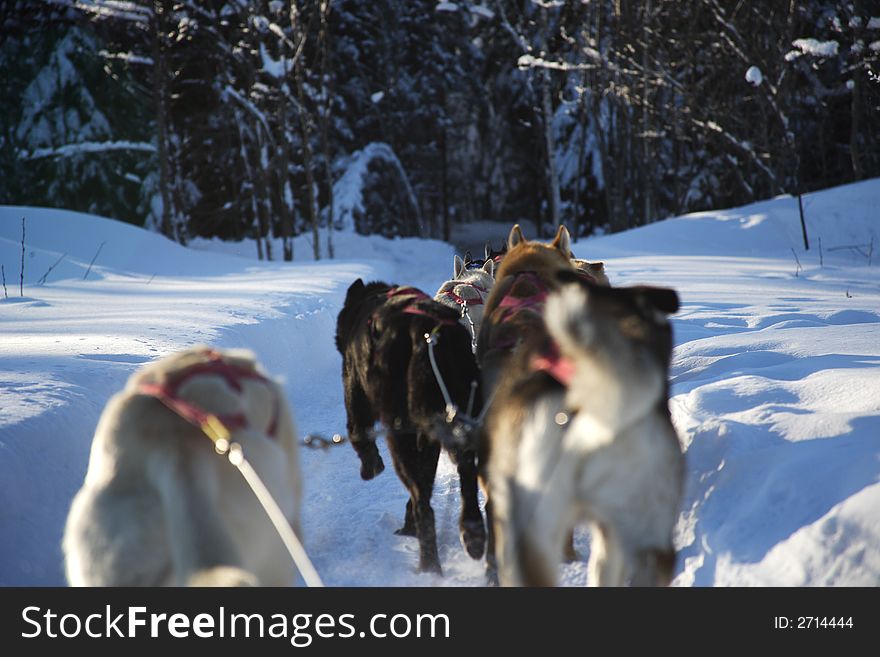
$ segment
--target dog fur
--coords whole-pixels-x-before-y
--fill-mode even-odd
[[[492,399],[500,373],[512,356],[525,344],[545,334],[541,305],[511,313],[501,305],[506,297],[523,299],[539,293],[556,290],[561,284],[557,275],[565,271],[573,276],[577,274],[571,260],[570,237],[566,227],[560,226],[552,243],[548,244],[525,240],[518,223],[510,231],[500,264],[496,271],[496,282],[485,304],[482,324],[477,343],[477,359],[480,366],[485,399]],[[490,582],[496,582],[496,567],[492,495],[486,465],[492,458],[489,439],[484,435],[479,443],[480,482],[486,496],[487,536],[487,575]],[[576,557],[573,546],[570,542],[566,556],[571,560]],[[534,272],[535,278],[522,278],[520,274]],[[542,290],[534,285],[536,280]]]
[[[491,259],[484,262],[483,266],[477,269],[467,269],[464,261],[457,254],[454,258],[453,278],[441,285],[433,299],[461,313],[462,307],[458,299],[468,301],[468,313],[473,323],[473,330],[465,317],[461,317],[460,321],[465,328],[477,334],[481,326],[484,306],[487,297],[494,283],[494,263]]]
[[[384,464],[371,433],[375,422],[381,422],[397,474],[410,494],[403,525],[397,534],[418,536],[420,548],[419,571],[441,572],[436,540],[434,514],[430,503],[441,445],[448,436],[449,426],[445,421],[445,403],[430,364],[425,336],[439,326],[435,357],[451,398],[459,409],[466,410],[472,389],[471,382],[478,382],[479,375],[470,344],[470,335],[458,322],[459,312],[428,298],[416,301],[417,313],[407,312],[413,298],[388,295],[396,288],[381,282],[364,283],[359,278],[349,288],[337,322],[336,345],[342,356],[342,370],[349,440],[361,460],[360,476],[367,481],[384,471]],[[450,448],[449,453],[457,465],[461,488],[462,506],[460,525],[462,543],[473,558],[480,558],[484,550],[486,532],[478,502],[476,453],[474,449]],[[473,413],[478,412],[481,405],[480,392],[477,388]]]
[[[514,346],[535,331],[542,331],[543,319],[539,310],[526,310],[509,316],[500,305],[505,297],[509,295],[523,297],[538,292],[529,282],[520,280],[517,275],[524,272],[534,272],[548,292],[560,287],[557,275],[560,271],[576,272],[571,260],[570,237],[565,226],[560,226],[552,243],[548,244],[525,240],[519,225],[515,224],[510,232],[507,243],[508,249],[496,273],[494,286],[484,306],[483,320],[477,343],[477,359],[481,369],[484,391],[487,398],[495,387],[500,370],[512,353]]]
[[[150,363],[130,377],[124,389],[110,400],[101,416],[92,444],[88,469],[84,484],[73,500],[64,532],[63,547],[67,579],[72,586],[247,585],[291,585],[297,572],[278,534],[239,472],[215,451],[213,444],[201,431],[164,405],[158,398],[141,392],[141,384],[163,384],[179,373],[206,361],[207,347],[196,347]],[[247,427],[233,430],[230,438],[242,446],[244,455],[263,480],[295,531],[299,531],[300,497],[300,474],[294,421],[280,385],[266,378],[244,378],[238,392],[220,375],[203,373],[186,380],[179,389],[180,397],[213,414],[243,414]],[[252,353],[242,349],[217,353],[223,362],[266,377]],[[273,418],[277,425],[274,437],[268,434]]]
[[[555,586],[566,537],[576,523],[589,522],[593,529],[588,581],[600,586],[667,585],[671,579],[675,558],[672,537],[683,485],[683,455],[668,412],[668,370],[672,347],[671,328],[666,316],[678,309],[678,298],[673,290],[646,287],[610,288],[575,280],[548,298],[545,310],[547,334],[524,344],[505,369],[487,422],[491,446],[489,473],[501,584]],[[555,340],[563,356],[572,360],[574,376],[567,387],[531,367],[531,357],[546,339]]]

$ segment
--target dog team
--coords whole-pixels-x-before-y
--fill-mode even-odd
[[[572,258],[569,232],[561,225],[550,244],[526,240],[516,224],[499,253],[487,247],[482,260],[454,257],[452,279],[442,284],[433,298],[412,286],[357,280],[350,285],[337,320],[336,345],[341,355],[347,436],[360,461],[360,477],[369,481],[385,469],[375,439],[383,434],[395,471],[409,494],[398,534],[418,539],[420,571],[441,573],[431,496],[440,453],[444,448],[457,468],[461,491],[460,536],[464,550],[475,560],[485,556],[488,582],[509,586],[555,586],[561,562],[574,558],[572,530],[583,523],[592,529],[587,583],[602,586],[663,586],[671,581],[676,560],[672,537],[682,491],[684,459],[668,410],[668,375],[673,343],[669,315],[678,311],[678,295],[667,287],[611,287],[602,264]],[[290,585],[298,573],[284,542],[244,478],[219,454],[232,443],[258,476],[295,534],[299,532],[300,478],[297,431],[283,391],[248,351],[198,347],[152,362],[133,375],[103,411],[93,440],[85,483],[72,501],[62,546],[68,582],[74,586],[245,585]]]

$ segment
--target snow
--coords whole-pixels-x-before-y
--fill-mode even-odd
[[[439,2],[435,7],[435,11],[440,12],[455,12],[459,10],[459,8],[457,4],[450,2]]]
[[[795,39],[792,44],[797,50],[789,51],[785,56],[786,61],[791,61],[805,54],[817,57],[824,57],[837,56],[839,45],[837,41],[821,41],[811,38]]]
[[[493,19],[495,16],[495,12],[488,7],[484,5],[469,5],[468,9],[472,13],[480,16],[489,20]]]
[[[285,58],[274,59],[268,51],[263,43],[259,43],[259,50],[262,64],[261,69],[268,75],[276,79],[284,79],[289,70],[289,66]]]
[[[763,81],[763,75],[760,69],[756,66],[751,66],[746,72],[745,77],[746,81],[755,86],[760,86]]]
[[[372,94],[371,93],[370,99],[371,97],[371,102],[375,103],[379,103],[384,97],[384,93],[383,91],[379,91]]]
[[[374,160],[382,160],[392,165],[397,171],[410,202],[410,206],[418,212],[419,205],[402,165],[390,145],[380,142],[371,142],[367,146],[351,155],[345,172],[333,186],[334,206],[333,226],[338,229],[350,232],[355,230],[356,214],[364,211],[363,202],[364,185],[370,162]],[[421,217],[417,216],[417,221],[421,226]]]
[[[153,153],[157,150],[153,144],[145,142],[134,142],[126,140],[97,142],[87,141],[66,144],[61,146],[36,149],[30,153],[25,152],[20,154],[22,160],[31,160],[49,157],[66,157],[82,153],[95,153],[122,150],[148,152]]]
[[[687,455],[686,491],[674,539],[680,552],[675,585],[876,586],[880,581],[880,296],[875,248],[880,242],[876,213],[880,179],[803,196],[811,250],[804,250],[796,198],[783,197],[735,209],[691,214],[624,233],[576,242],[576,256],[604,261],[613,285],[645,283],[675,287],[683,306],[673,320],[676,344],[671,371],[671,413]],[[329,262],[257,263],[254,244],[198,240],[188,249],[124,223],[60,210],[0,207],[0,261],[5,267],[10,299],[0,301],[0,568],[0,584],[63,584],[59,543],[66,512],[85,471],[91,435],[105,402],[141,363],[195,343],[250,347],[284,383],[302,433],[331,434],[344,429],[340,360],[333,345],[335,319],[348,284],[357,277],[412,283],[432,293],[451,273],[452,247],[432,240],[368,238],[347,232],[333,233],[339,258]],[[321,451],[303,450],[305,544],[326,584],[340,586],[483,585],[483,565],[468,558],[457,541],[458,491],[454,468],[443,458],[435,487],[434,504],[444,577],[413,573],[418,558],[415,540],[393,535],[402,519],[406,493],[390,468],[374,481],[361,482],[354,450],[345,445]],[[21,216],[27,217],[24,298],[18,297]],[[563,566],[563,583],[578,586],[586,580],[584,560]],[[589,551],[589,534],[578,531],[575,542],[583,560]],[[297,259],[312,252],[303,236],[295,245]],[[50,266],[66,253],[43,286],[36,284]],[[472,239],[489,233],[488,225],[472,224]],[[101,243],[105,243],[86,281],[82,277]],[[803,267],[798,273],[792,249]]]
[[[122,60],[130,64],[139,64],[152,66],[154,63],[151,57],[147,57],[135,54],[131,52],[123,52],[113,53],[103,49],[98,51],[98,54],[106,59],[117,59]]]
[[[880,29],[880,17],[871,17],[866,25],[867,29]]]

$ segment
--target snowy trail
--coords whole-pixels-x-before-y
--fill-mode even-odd
[[[673,357],[671,413],[687,453],[686,490],[675,538],[680,552],[676,585],[880,585],[880,273],[850,249],[826,250],[822,267],[815,248],[805,253],[792,199],[779,199],[741,208],[684,217],[574,245],[577,256],[604,260],[613,285],[645,283],[677,288],[683,307],[673,319],[676,347]],[[0,258],[9,279],[20,258],[20,215],[28,214],[25,297],[0,301],[0,584],[62,585],[60,539],[69,504],[84,475],[92,433],[105,402],[142,362],[198,342],[252,348],[273,374],[283,378],[301,433],[331,434],[345,429],[339,357],[334,347],[335,319],[348,285],[358,276],[416,285],[432,293],[451,271],[452,247],[439,242],[338,236],[339,259],[331,262],[259,263],[252,259],[251,246],[201,241],[189,250],[125,224],[54,210],[0,208]],[[453,466],[443,457],[435,486],[434,504],[444,577],[416,573],[417,541],[392,535],[401,522],[406,497],[380,441],[387,471],[371,482],[360,481],[356,456],[348,444],[321,451],[303,450],[305,544],[324,580],[333,586],[483,586],[483,565],[466,556],[457,539],[458,483]],[[880,241],[875,199],[880,197],[880,180],[805,196],[811,237],[829,247]],[[569,586],[586,582],[584,560],[563,566],[562,581]],[[575,542],[583,560],[590,550],[587,532],[578,532]],[[107,242],[87,281],[82,277],[100,242]],[[62,254],[67,254],[42,287],[36,281]],[[298,257],[310,250],[304,241],[296,242]],[[803,265],[798,273],[791,249]]]

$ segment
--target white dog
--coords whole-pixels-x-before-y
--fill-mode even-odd
[[[295,532],[299,527],[300,480],[296,432],[291,413],[280,386],[266,376],[251,353],[243,350],[215,351],[201,346],[152,362],[130,377],[124,390],[110,400],[101,417],[93,440],[85,483],[72,502],[62,542],[68,583],[77,586],[240,585],[291,585],[297,572],[283,543],[244,479],[197,426],[183,417],[211,413],[221,420],[280,506]]]
[[[481,268],[473,269],[467,268],[465,263],[459,256],[454,255],[453,279],[442,284],[435,296],[435,300],[460,312],[467,302],[467,313],[473,325],[469,322],[466,316],[462,316],[461,322],[474,336],[478,334],[482,320],[485,301],[494,283],[494,263],[492,259],[487,260]]]
[[[669,362],[673,345],[667,314],[678,310],[678,298],[673,290],[646,287],[612,288],[574,282],[548,297],[545,309],[546,330],[558,347],[549,360],[563,360],[548,371],[565,372],[560,381],[546,374],[547,353],[539,350],[542,341],[523,345],[503,372],[489,421],[490,447],[489,470],[501,584],[555,586],[565,541],[575,523],[588,522],[593,528],[589,573],[590,583],[605,586],[669,584],[676,556],[671,539],[683,485],[683,455],[667,409]]]

